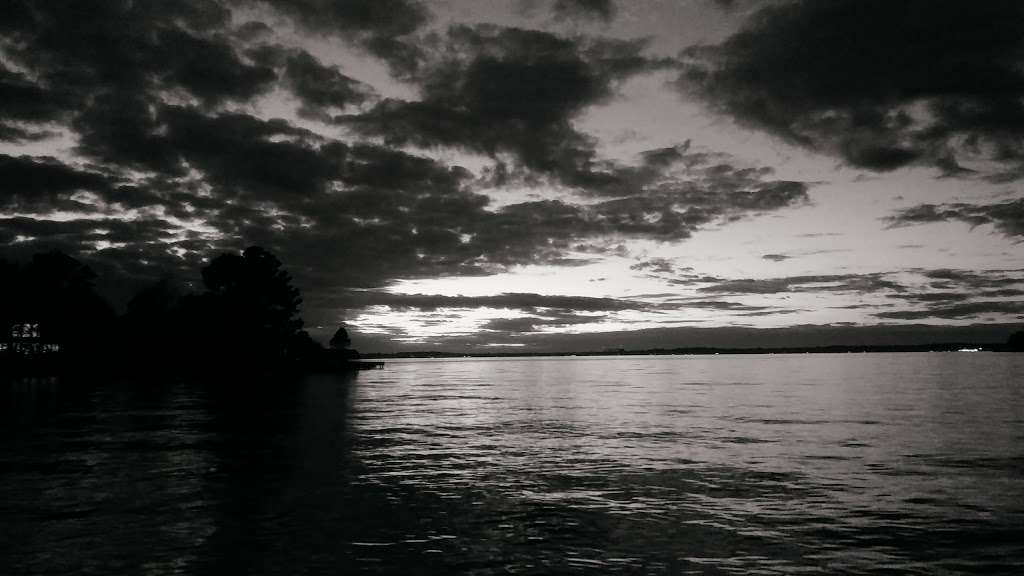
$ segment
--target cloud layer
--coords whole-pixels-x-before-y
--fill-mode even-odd
[[[975,226],[992,224],[996,230],[1009,237],[1024,236],[1024,198],[1005,202],[990,204],[953,203],[947,204],[923,204],[901,210],[887,219],[892,226],[901,226],[950,221],[960,221]]]
[[[19,258],[47,249],[63,249],[95,266],[116,298],[167,274],[194,281],[201,263],[221,251],[262,244],[283,260],[305,293],[304,313],[310,325],[325,325],[378,311],[428,315],[489,311],[477,326],[488,338],[630,324],[693,321],[687,314],[714,313],[731,322],[795,314],[806,309],[780,299],[813,295],[889,298],[863,309],[882,319],[970,319],[994,312],[1013,317],[1016,284],[988,288],[983,299],[947,278],[950,288],[907,285],[898,272],[804,271],[793,262],[822,251],[760,247],[754,259],[774,270],[707,274],[669,258],[646,257],[646,251],[681,245],[704,231],[737,228],[813,205],[814,180],[700,147],[682,129],[643,145],[599,132],[603,111],[621,103],[627,88],[678,76],[670,86],[749,126],[879,173],[910,165],[935,166],[945,175],[1008,182],[1024,173],[1020,6],[997,1],[967,12],[952,2],[774,2],[713,12],[751,18],[719,44],[691,47],[675,57],[659,53],[655,37],[628,37],[616,26],[637,14],[610,0],[554,0],[544,4],[542,30],[501,23],[440,21],[428,4],[411,0],[180,0],[100,3],[13,0],[0,8],[0,257]],[[612,298],[509,291],[483,296],[399,294],[389,289],[406,280],[492,276],[530,265],[582,269],[628,256],[639,259],[630,274],[680,292],[665,298]],[[1014,240],[1022,235],[1020,199],[996,202],[919,204],[889,217],[891,227],[946,221],[987,224]]]
[[[0,207],[10,255],[55,247],[86,255],[94,265],[139,279],[176,271],[183,274],[214,252],[259,243],[280,254],[308,293],[308,312],[322,319],[338,312],[315,306],[323,293],[342,288],[380,286],[398,278],[488,274],[522,264],[575,264],[574,247],[608,238],[685,239],[702,227],[808,202],[805,183],[773,179],[771,169],[743,167],[724,156],[693,151],[688,144],[646,152],[632,162],[601,158],[592,137],[577,130],[572,121],[587,108],[614,99],[619,82],[667,65],[644,55],[645,42],[557,34],[492,25],[456,25],[426,35],[429,15],[422,4],[401,0],[375,2],[174,0],[160,3],[111,3],[89,10],[70,2],[9,2],[3,7],[0,82],[0,136],[11,142],[30,141],[57,130],[74,139],[73,153],[56,156],[0,155],[0,175],[6,181]],[[249,13],[273,13],[303,31],[339,39],[365,56],[383,59],[395,74],[418,87],[418,100],[381,99],[374,88],[294,43],[284,43],[264,22],[238,19]],[[512,183],[560,187],[567,196],[494,206],[482,190]],[[475,172],[408,147],[452,150],[485,160],[484,170]],[[295,117],[318,123],[321,128],[256,112],[261,102],[279,102],[282,94],[296,102]],[[609,2],[558,2],[558,14],[613,16]]]
[[[798,145],[836,155],[854,166],[882,172],[912,164],[932,165],[949,174],[964,174],[979,160],[996,164],[987,174],[994,178],[1015,177],[1022,167],[1024,130],[1024,71],[1019,64],[1024,53],[1024,6],[1012,0],[998,0],[967,8],[958,0],[840,0],[825,2],[806,0],[768,3],[749,19],[743,29],[719,45],[693,47],[683,52],[684,70],[677,85],[686,92],[700,95],[716,110]]]

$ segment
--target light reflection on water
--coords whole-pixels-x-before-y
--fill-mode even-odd
[[[374,572],[378,573],[713,573],[726,574],[825,573],[1013,573],[1024,558],[1024,355],[956,353],[427,360],[389,362],[385,370],[361,373],[355,381],[324,376],[266,387],[248,383],[17,381],[6,383],[0,449],[0,562],[12,574],[150,573],[159,574]]]

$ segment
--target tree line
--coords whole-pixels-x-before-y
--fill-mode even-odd
[[[140,288],[120,315],[95,289],[96,275],[89,266],[59,251],[37,254],[24,265],[0,260],[0,329],[6,330],[0,341],[7,340],[5,359],[12,360],[20,356],[12,353],[14,342],[28,338],[60,346],[57,354],[20,354],[37,362],[55,362],[75,366],[162,366],[173,369],[238,370],[314,366],[337,363],[357,357],[344,326],[339,327],[328,351],[305,331],[299,312],[301,296],[281,262],[265,248],[252,246],[239,253],[224,253],[214,258],[201,269],[203,291],[186,291],[167,278]]]

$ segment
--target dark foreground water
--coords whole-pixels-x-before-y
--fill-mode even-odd
[[[939,353],[400,361],[355,378],[319,377],[267,387],[244,381],[210,384],[142,379],[107,381],[26,379],[0,382],[0,574],[54,574],[612,574],[1015,574],[1024,566],[1024,354]]]

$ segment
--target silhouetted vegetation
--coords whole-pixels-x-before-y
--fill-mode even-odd
[[[347,330],[344,326],[340,326],[330,340],[329,345],[331,349],[344,358],[358,358],[358,353],[354,350],[350,349],[351,344],[351,340]]]
[[[1007,345],[1006,346],[1009,351],[1024,352],[1024,331],[1017,331],[1010,335],[1007,341]]]
[[[78,361],[96,356],[110,338],[116,316],[110,307],[94,290],[95,275],[92,270],[71,257],[59,252],[36,254],[27,265],[19,266],[12,263],[3,263],[0,285],[0,322],[5,332],[2,339],[4,351],[9,354],[20,353],[31,355],[60,353],[63,358]],[[15,338],[13,332],[21,330],[20,338]]]
[[[346,328],[340,327],[327,350],[308,335],[298,312],[303,299],[279,260],[267,250],[253,246],[238,254],[220,254],[201,270],[204,290],[192,293],[168,277],[139,289],[120,316],[95,292],[95,272],[77,260],[58,251],[37,255],[25,266],[0,261],[0,330],[0,356],[7,365],[30,366],[34,368],[135,367],[182,370],[246,372],[281,369],[344,369],[359,355],[348,347],[351,343]]]
[[[329,342],[330,347],[336,349],[346,349],[351,345],[351,341],[346,328],[342,326],[337,329],[337,330]]]

